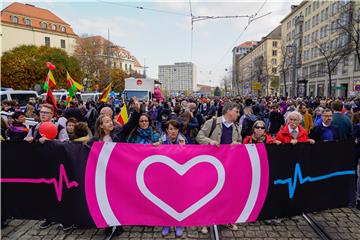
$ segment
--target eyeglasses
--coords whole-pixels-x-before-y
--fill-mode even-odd
[[[53,112],[40,111],[40,114],[47,115],[53,114],[51,113]]]
[[[265,127],[260,126],[256,126],[253,128],[258,129],[265,129]]]

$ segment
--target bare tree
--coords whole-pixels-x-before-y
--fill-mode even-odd
[[[332,76],[337,68],[339,64],[351,51],[348,44],[347,46],[347,44],[337,40],[338,38],[330,42],[326,41],[327,42],[320,42],[317,40],[315,40],[316,49],[318,49],[319,55],[322,57],[323,61],[323,67],[319,68],[317,72],[321,74],[327,74],[328,78],[328,96],[332,96]]]
[[[348,43],[352,48],[355,52],[356,57],[357,61],[357,64],[360,64],[360,12],[354,13],[355,5],[360,3],[357,1],[351,1],[342,7],[342,12],[340,15],[340,19],[339,19],[331,25],[337,25],[335,26],[331,26],[335,29],[340,31],[344,33],[348,41]]]
[[[288,48],[289,47],[283,46],[281,48],[281,55],[282,53],[281,60],[281,65],[280,63],[281,73],[282,77],[284,86],[285,96],[289,95],[288,94],[287,92],[286,81],[286,75],[288,72],[290,68],[291,64],[291,57]]]

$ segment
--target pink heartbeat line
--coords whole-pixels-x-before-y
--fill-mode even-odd
[[[53,184],[56,194],[58,202],[62,201],[62,196],[63,182],[64,180],[67,188],[68,189],[69,189],[73,187],[78,187],[79,183],[75,181],[69,182],[67,174],[63,164],[60,165],[59,180],[55,178],[48,179],[44,178],[35,179],[27,178],[2,178],[1,177],[0,182],[5,183],[23,183],[42,184],[42,183],[49,184]]]

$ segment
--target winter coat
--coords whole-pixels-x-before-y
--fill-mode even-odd
[[[265,141],[263,142],[253,142],[254,140],[252,134],[251,136],[247,136],[243,141],[243,144],[259,143],[273,144],[274,143],[274,139],[268,134],[266,134]]]
[[[217,117],[215,121],[216,125],[211,135],[209,137],[213,122],[213,119],[208,119],[200,130],[196,138],[197,143],[202,144],[208,144],[213,140],[217,141],[219,143],[221,142],[222,130],[222,117]],[[240,131],[237,125],[234,122],[233,127],[232,138],[232,142],[236,142],[241,143],[242,138],[241,137]]]
[[[286,124],[278,133],[275,139],[283,143],[290,143],[292,139],[294,139],[288,128],[288,124]],[[298,125],[299,130],[297,138],[298,143],[299,142],[308,142],[308,140],[309,140],[307,131],[300,125]]]

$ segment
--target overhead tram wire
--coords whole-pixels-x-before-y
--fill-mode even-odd
[[[253,21],[255,21],[270,14],[271,14],[271,12],[264,14],[260,16],[258,16],[259,12],[262,10],[265,5],[267,1],[268,0],[265,0],[255,14],[251,16],[249,16],[247,25],[244,28],[238,36],[234,42],[220,59],[215,65],[212,69],[213,70],[215,70],[218,66],[232,49],[233,49],[233,47],[243,35]]]
[[[177,12],[170,11],[159,9],[151,8],[140,6],[138,6],[127,4],[122,3],[118,2],[106,1],[102,0],[98,0],[98,1],[103,3],[115,5],[120,6],[137,9],[142,10],[151,11],[160,13],[176,15],[181,16],[190,16],[189,14]]]

